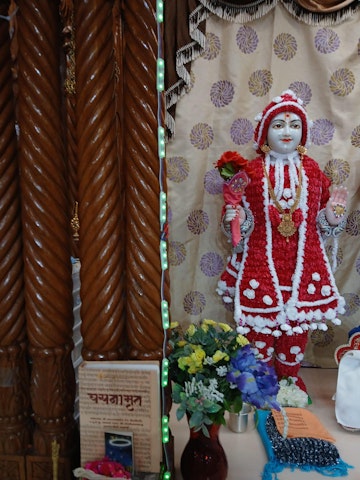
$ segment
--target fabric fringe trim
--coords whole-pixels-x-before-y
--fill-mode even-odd
[[[350,18],[356,10],[358,10],[360,6],[358,0],[345,7],[335,12],[324,13],[312,12],[305,9],[293,0],[280,0],[283,7],[294,17],[300,22],[310,26],[318,26],[327,27],[341,24]]]
[[[278,4],[278,0],[266,0],[256,1],[244,6],[235,6],[223,5],[215,0],[199,0],[202,4],[207,9],[212,13],[226,21],[231,21],[237,23],[246,23],[260,18],[270,12]]]
[[[202,5],[212,13],[225,20],[237,23],[246,23],[262,17],[276,7],[279,2],[283,5],[285,9],[299,21],[311,26],[331,26],[339,24],[350,18],[354,11],[360,8],[359,1],[355,0],[351,4],[336,11],[330,12],[314,12],[306,9],[294,0],[263,0],[251,2],[247,4],[239,6],[233,5],[226,5],[218,0],[199,0]]]
[[[200,5],[189,15],[189,35],[194,41],[184,46],[176,52],[176,71],[180,79],[165,92],[165,101],[167,112],[165,118],[166,126],[168,130],[168,137],[175,135],[175,120],[168,110],[179,101],[182,96],[186,94],[191,87],[191,77],[185,65],[193,61],[201,55],[205,49],[206,43],[206,35],[204,35],[198,27],[204,21],[210,16],[210,12]]]
[[[302,471],[307,472],[316,472],[324,476],[333,478],[337,477],[341,477],[348,476],[348,470],[354,468],[354,467],[346,463],[340,459],[336,465],[332,465],[327,467],[322,467],[307,465],[309,466],[296,466],[296,468]],[[262,480],[278,480],[278,473],[282,472],[285,468],[289,468],[293,471],[295,466],[291,464],[281,464],[275,461],[269,461],[265,466],[262,475]]]

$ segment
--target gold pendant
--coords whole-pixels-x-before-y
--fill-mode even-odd
[[[279,232],[282,236],[286,237],[286,238],[288,242],[288,237],[292,236],[297,230],[297,229],[292,219],[292,214],[290,213],[284,213],[282,216],[281,222],[278,226],[277,228]]]

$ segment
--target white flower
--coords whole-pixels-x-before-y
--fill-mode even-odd
[[[212,357],[208,356],[204,359],[204,365],[213,365],[214,363],[214,361]]]
[[[254,289],[258,288],[259,284],[259,282],[255,279],[251,279],[249,283],[252,288]]]
[[[277,395],[277,400],[281,406],[285,407],[287,406],[292,407],[305,408],[308,404],[308,395],[295,384],[290,381],[284,379],[279,382],[280,389]]]
[[[320,281],[320,277],[321,278],[319,273],[318,272],[314,272],[312,275],[312,280],[315,281]]]
[[[223,365],[222,366],[218,366],[216,369],[216,373],[220,376],[218,377],[225,377],[227,375],[228,371],[227,367]]]
[[[222,402],[224,398],[224,394],[217,390],[218,384],[218,380],[213,378],[209,380],[209,385],[205,386],[201,380],[198,381],[194,378],[192,378],[191,382],[185,382],[184,387],[185,393],[188,398],[200,394],[203,398],[213,402]]]

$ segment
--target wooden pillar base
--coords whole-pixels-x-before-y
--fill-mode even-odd
[[[0,467],[1,477],[3,478],[15,480],[26,480],[25,456],[17,455],[8,455],[2,454],[4,455],[0,455]]]
[[[55,479],[53,468],[53,462],[51,457],[30,455],[27,455],[26,460],[26,480],[51,480]],[[71,463],[69,459],[60,457],[57,464],[57,480],[73,480],[73,476],[72,472]]]

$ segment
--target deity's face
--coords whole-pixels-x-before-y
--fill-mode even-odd
[[[282,112],[275,116],[270,123],[267,135],[267,140],[268,144],[273,151],[282,154],[293,152],[300,143],[302,136],[302,122],[298,114],[290,112]]]

